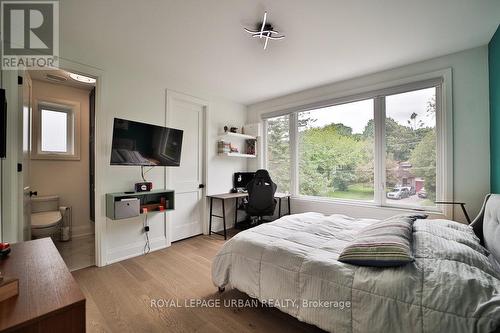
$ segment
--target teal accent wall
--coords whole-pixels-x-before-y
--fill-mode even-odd
[[[500,193],[500,25],[488,46],[489,76],[490,115],[490,136],[491,176],[490,180],[492,193]]]

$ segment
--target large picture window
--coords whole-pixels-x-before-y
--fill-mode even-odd
[[[445,126],[439,126],[442,101],[442,80],[436,79],[409,85],[389,88],[349,99],[345,98],[336,103],[295,110],[283,115],[265,118],[266,138],[266,157],[264,163],[277,183],[279,192],[290,192],[296,196],[372,203],[377,205],[432,210],[439,210],[434,201],[445,198],[442,173],[445,157],[439,152],[443,145],[439,140]]]
[[[300,195],[327,197],[345,199],[353,199],[373,201],[374,196],[373,163],[374,136],[373,127],[373,99],[339,105],[298,113],[298,124],[299,190]]]

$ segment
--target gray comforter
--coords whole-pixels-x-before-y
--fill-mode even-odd
[[[318,213],[305,213],[284,217],[272,223],[265,224],[240,233],[226,243],[214,260],[212,270],[213,282],[220,287],[234,287],[299,319],[331,332],[491,332],[500,331],[500,274],[494,270],[487,258],[488,253],[468,226],[446,220],[417,220],[414,224],[413,243],[415,262],[402,267],[392,268],[361,267],[342,263],[336,259],[347,242],[353,239],[357,229],[375,222],[375,220],[355,219],[341,215],[324,216]]]

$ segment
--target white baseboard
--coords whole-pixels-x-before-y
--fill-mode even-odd
[[[144,241],[139,241],[141,242],[136,242],[123,246],[111,249],[107,251],[107,257],[106,264],[110,264],[118,262],[127,259],[138,256],[143,255],[143,251],[145,243]],[[162,249],[166,248],[170,245],[165,237],[153,239],[150,242],[151,252]]]

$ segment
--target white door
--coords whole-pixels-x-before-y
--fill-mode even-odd
[[[31,196],[32,190],[30,186],[30,165],[31,135],[32,95],[32,83],[28,73],[24,71],[23,79],[23,83],[21,87],[22,91],[22,99],[21,103],[22,109],[21,115],[23,120],[19,122],[22,126],[22,182],[23,194],[23,205],[22,209],[23,223],[19,225],[19,230],[20,238],[25,241],[31,239]]]
[[[205,114],[207,107],[206,103],[198,99],[178,93],[167,91],[167,126],[183,130],[183,138],[180,167],[169,167],[167,171],[167,187],[175,190],[175,210],[169,214],[170,240],[175,241],[201,234],[203,233],[204,209],[204,192],[203,188],[204,180],[204,138]]]

